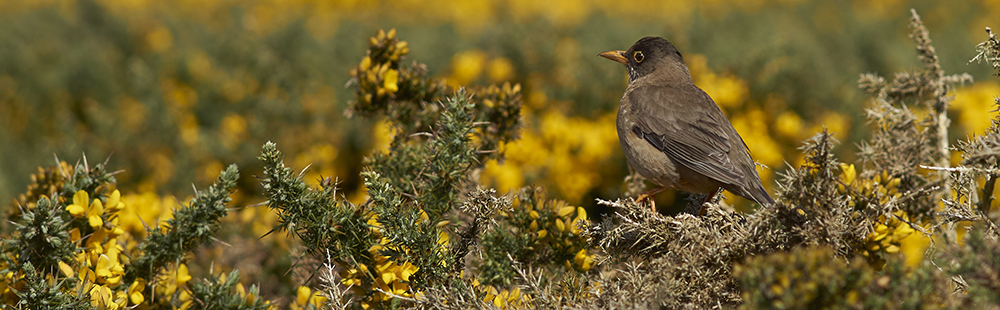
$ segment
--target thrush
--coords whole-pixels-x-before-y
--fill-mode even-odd
[[[769,206],[774,202],[763,187],[746,144],[712,98],[694,83],[679,51],[667,40],[657,37],[644,37],[626,51],[604,51],[600,56],[622,63],[627,70],[629,83],[621,99],[616,122],[618,137],[628,164],[642,176],[659,186],[640,195],[636,201],[650,200],[651,209],[656,212],[655,203],[649,198],[666,189],[677,189],[692,193],[709,193],[706,203],[723,189],[752,200],[764,206]],[[698,215],[704,214],[704,204]]]

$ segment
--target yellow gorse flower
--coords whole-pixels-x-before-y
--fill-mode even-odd
[[[506,289],[500,290],[493,286],[489,285],[484,286],[479,283],[479,281],[474,279],[472,285],[482,296],[482,300],[485,302],[491,303],[496,307],[502,309],[522,309],[527,307],[530,301],[530,297],[526,294],[523,294],[520,288],[516,287],[510,290]]]
[[[887,220],[885,215],[880,217],[873,230],[867,237],[862,254],[871,259],[875,259],[875,264],[880,267],[886,262],[875,253],[879,252],[894,254],[901,251],[901,241],[916,231],[905,221],[909,221],[907,214],[902,211],[895,211]]]
[[[97,229],[102,227],[105,223],[102,215],[107,211],[112,215],[120,211],[125,208],[125,204],[121,201],[121,195],[119,191],[115,190],[108,199],[108,205],[107,209],[101,199],[94,199],[91,203],[89,195],[86,191],[80,190],[74,194],[73,203],[65,208],[73,217],[80,217],[86,215],[88,223],[92,228]],[[111,230],[115,237],[125,232],[119,228]],[[117,218],[113,217],[114,224],[116,224]]]
[[[97,277],[102,278],[108,278],[113,276],[114,274],[111,269],[120,268],[120,266],[116,266],[112,262],[110,258],[105,254],[100,254],[99,258],[97,263],[95,272]]]
[[[587,254],[587,249],[582,249],[574,256],[574,267],[580,271],[586,271],[592,268],[594,261],[595,254]]]
[[[91,204],[87,212],[87,219],[90,226],[95,229],[99,228],[104,225],[103,218],[100,217],[104,212],[104,208],[103,203],[99,200],[95,199]]]
[[[169,296],[173,295],[179,287],[184,286],[191,278],[188,272],[188,267],[184,264],[179,264],[174,270],[167,273],[169,275],[160,278],[158,285],[156,285],[157,290],[161,290],[162,295]]]
[[[399,74],[398,70],[392,69],[388,70],[383,78],[383,87],[388,94],[394,94],[399,89],[397,84],[399,79]]]
[[[98,309],[118,309],[118,305],[112,301],[113,295],[113,291],[107,287],[100,285],[94,285],[89,292],[91,299],[91,305]]]
[[[75,217],[79,217],[86,213],[87,209],[90,205],[89,200],[89,195],[85,190],[80,190],[75,193],[73,197],[73,203],[65,208],[71,215]]]
[[[146,285],[146,281],[141,278],[137,278],[130,286],[127,293],[131,303],[137,305],[143,303],[144,299],[143,291]]]
[[[317,292],[312,292],[310,288],[305,286],[299,286],[296,292],[296,298],[295,302],[290,304],[289,308],[294,310],[303,309],[307,309],[309,304],[318,309],[322,307],[328,299]]]
[[[379,253],[389,242],[388,238],[381,237],[379,243],[371,246],[368,250],[375,263],[371,268],[364,264],[358,264],[353,268],[344,268],[339,273],[342,278],[341,284],[352,287],[360,293],[361,285],[365,278],[373,279],[372,289],[377,291],[372,294],[371,300],[362,301],[362,307],[367,309],[375,306],[380,302],[388,300],[394,296],[413,297],[416,292],[411,292],[409,283],[411,276],[419,271],[418,267],[407,261],[400,264]],[[378,222],[376,213],[369,216],[368,223],[371,227],[371,232],[377,236],[381,236],[382,224]],[[451,237],[442,231],[437,242],[446,247]],[[426,220],[426,215],[421,216]],[[404,252],[408,250],[403,248]]]
[[[121,198],[121,194],[119,190],[114,190],[110,196],[107,201],[107,210],[112,213],[118,212],[124,209],[125,205]]]
[[[60,261],[59,263],[58,261],[58,267],[61,273],[66,277],[73,277],[75,276],[75,272],[70,265],[69,265],[64,262]]]

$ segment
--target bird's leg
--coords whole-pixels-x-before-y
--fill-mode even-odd
[[[713,201],[715,197],[722,189],[723,188],[718,188],[709,193],[702,205],[697,215],[700,217],[706,213],[707,209],[705,206],[706,203],[709,203]]]
[[[655,214],[657,211],[655,204],[655,200],[651,199],[652,197],[666,189],[664,186],[659,188],[655,188],[640,194],[636,200],[636,203],[640,203],[644,200],[649,200],[651,207],[651,209]]]

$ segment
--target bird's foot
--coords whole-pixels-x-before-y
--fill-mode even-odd
[[[636,199],[636,203],[640,203],[645,200],[649,200],[652,212],[656,213],[657,211],[653,197],[654,196],[666,189],[661,187],[662,188],[656,188],[645,192],[639,195]]]

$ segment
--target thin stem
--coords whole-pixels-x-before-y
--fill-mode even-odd
[[[980,211],[984,214],[988,214],[991,206],[992,201],[994,200],[993,193],[994,188],[998,175],[992,174],[987,174],[986,179],[985,185],[983,189],[983,194],[979,202],[979,206]]]

